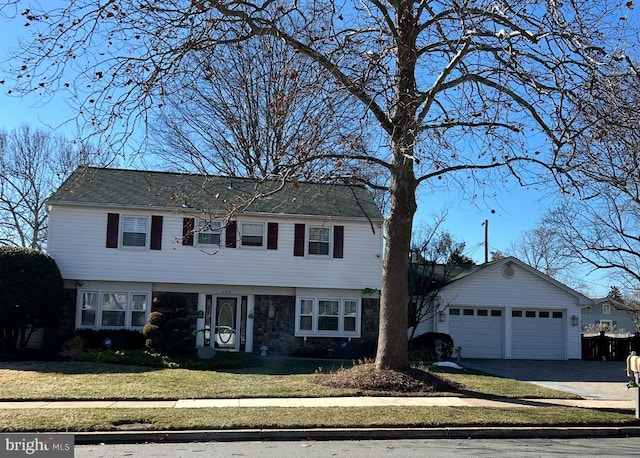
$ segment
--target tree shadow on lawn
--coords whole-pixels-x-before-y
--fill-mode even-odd
[[[290,357],[264,357],[261,365],[239,369],[235,369],[224,371],[239,374],[272,375],[297,375],[329,373],[334,372],[342,368],[348,368],[353,366],[355,362],[351,360],[327,359],[304,358]]]
[[[135,373],[142,373],[155,371],[163,369],[158,367],[105,363],[73,361],[0,361],[0,370],[27,371],[45,373],[56,373],[73,375],[76,374],[94,374]]]

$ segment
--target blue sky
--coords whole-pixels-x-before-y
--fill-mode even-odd
[[[521,237],[524,231],[534,228],[545,209],[551,204],[544,195],[534,189],[521,188],[514,184],[509,187],[490,189],[497,197],[473,202],[462,200],[457,192],[438,192],[432,196],[425,185],[419,189],[419,206],[415,221],[416,228],[433,222],[434,216],[446,210],[448,215],[443,227],[451,233],[456,241],[465,242],[467,249],[466,254],[479,263],[484,261],[485,219],[489,222],[488,238],[490,251],[507,251],[511,242]],[[61,97],[43,98],[32,96],[22,98],[7,95],[8,87],[0,85],[0,127],[10,131],[24,123],[37,127],[54,128],[56,132],[71,138],[75,135],[74,122],[67,122],[75,117],[73,109]],[[12,22],[0,17],[0,74],[6,71],[6,57],[8,48],[15,47],[19,34],[24,33],[21,16]],[[607,292],[609,283],[594,281],[594,288]]]

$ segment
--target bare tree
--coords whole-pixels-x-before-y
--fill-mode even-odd
[[[556,228],[545,224],[540,225],[528,231],[525,231],[518,240],[512,242],[508,254],[518,258],[532,267],[549,276],[563,282],[570,277],[567,272],[575,261],[571,252],[560,237]]]
[[[413,339],[419,325],[423,322],[432,318],[441,310],[443,305],[438,302],[438,295],[442,288],[459,272],[461,267],[474,264],[472,260],[463,254],[465,244],[454,241],[450,233],[441,230],[441,226],[446,217],[446,212],[435,218],[433,224],[426,226],[413,237],[411,252],[411,266],[409,272],[409,304],[408,309],[409,317],[409,340]]]
[[[637,108],[640,101],[640,74],[633,65],[626,74],[602,74],[589,89],[588,96],[580,107],[580,115],[589,121],[584,124],[591,125],[587,136],[576,139],[582,154],[570,158],[566,163],[571,172],[566,181],[567,194],[558,206],[550,212],[547,219],[556,229],[558,235],[576,258],[591,268],[605,270],[627,290],[636,290],[640,281],[640,237],[638,230],[640,223],[640,132],[637,127],[640,120],[640,113]]]
[[[36,33],[32,42],[22,49],[15,66],[15,90],[47,92],[68,86],[83,101],[79,111],[91,125],[102,130],[112,145],[119,135],[133,135],[135,125],[148,119],[149,112],[163,105],[169,82],[179,81],[184,74],[203,75],[208,69],[193,67],[194,63],[209,61],[191,56],[219,56],[222,49],[231,49],[255,38],[276,37],[322,71],[327,83],[322,92],[324,99],[338,91],[363,110],[366,132],[382,147],[345,153],[328,151],[321,156],[296,153],[298,167],[311,160],[332,160],[336,165],[369,164],[385,170],[382,180],[390,194],[380,304],[380,323],[376,367],[402,370],[409,366],[406,330],[408,259],[418,185],[439,178],[483,186],[491,179],[481,172],[495,171],[494,179],[513,173],[523,185],[537,179],[542,171],[560,172],[586,126],[573,110],[592,80],[618,58],[607,51],[617,46],[614,30],[624,30],[626,22],[619,18],[625,2],[550,2],[513,1],[371,0],[344,3],[327,0],[308,2],[213,0],[133,2],[70,0],[58,8],[29,6],[22,9],[25,20]],[[336,175],[366,182],[357,169],[337,168]],[[10,5],[23,5],[22,0],[4,0]]]
[[[165,97],[164,105],[152,127],[150,137],[154,152],[175,169],[188,169],[204,173],[260,178],[285,174],[290,177],[318,179],[323,173],[328,177],[345,166],[336,167],[335,160],[306,161],[300,166],[299,155],[326,157],[333,154],[366,151],[369,146],[359,122],[363,114],[341,94],[335,92],[327,99],[318,95],[327,85],[326,78],[315,65],[310,65],[282,41],[270,36],[260,40],[256,38],[230,49],[224,49],[215,57],[198,55],[189,57],[194,60],[194,68],[207,68],[207,73],[199,78],[188,75],[174,81],[165,82],[170,96]]]
[[[0,131],[0,244],[17,246],[43,250],[46,245],[47,223],[46,200],[49,196],[83,159],[82,151],[74,143],[45,130],[33,128],[26,124],[10,132]]]

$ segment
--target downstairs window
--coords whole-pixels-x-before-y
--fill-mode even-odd
[[[300,297],[296,305],[296,321],[295,336],[353,337],[360,337],[361,307],[360,299],[352,298],[318,298]]]
[[[83,291],[79,300],[77,319],[77,327],[95,329],[131,329],[140,330],[145,326],[150,306],[149,300],[150,294],[145,292],[92,291]]]

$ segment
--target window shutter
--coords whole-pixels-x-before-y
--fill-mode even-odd
[[[107,218],[106,244],[106,248],[118,248],[119,224],[119,214],[113,213],[108,213]]]
[[[304,248],[305,242],[305,224],[295,224],[294,241],[294,256],[304,256],[305,252],[305,246]]]
[[[278,223],[268,223],[267,228],[267,250],[278,250]]]
[[[150,246],[150,250],[161,250],[162,241],[163,221],[163,216],[153,216],[152,214],[151,221]]]
[[[343,258],[344,238],[344,226],[334,226],[333,231],[333,258]]]
[[[229,248],[236,248],[237,230],[237,221],[229,221],[226,227],[225,236],[225,246]]]
[[[194,218],[183,218],[183,224],[182,245],[194,246],[194,228],[195,222]]]

